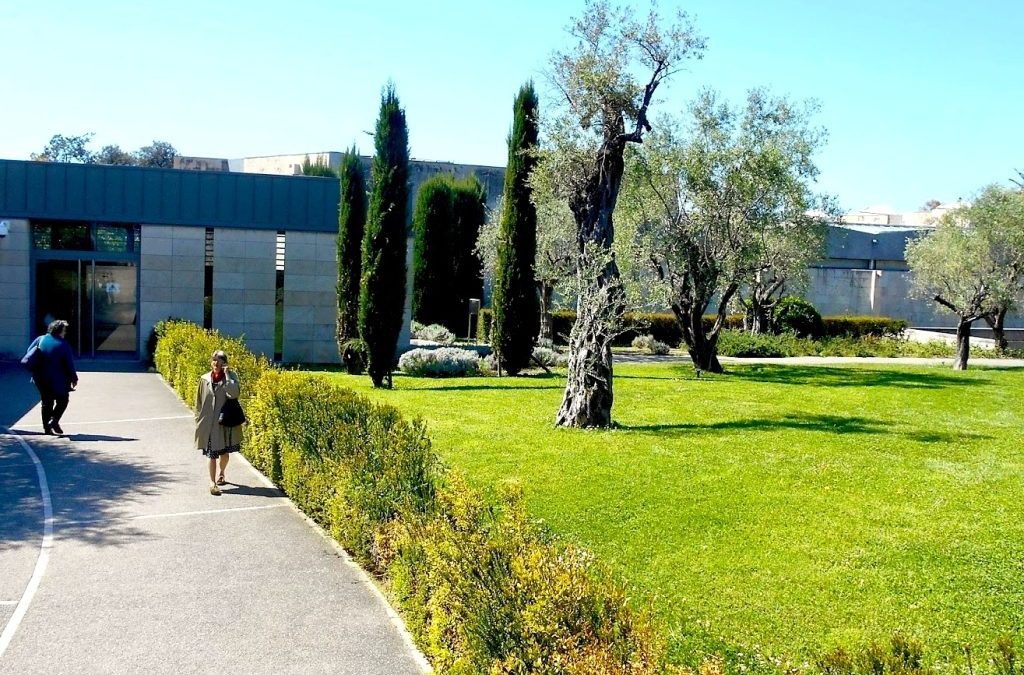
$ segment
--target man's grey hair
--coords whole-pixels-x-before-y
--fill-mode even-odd
[[[217,350],[213,352],[211,359],[215,359],[220,361],[226,365],[227,365],[228,361],[228,357],[226,353],[222,350]]]
[[[48,334],[55,336],[62,335],[70,325],[66,320],[53,320],[48,327]]]

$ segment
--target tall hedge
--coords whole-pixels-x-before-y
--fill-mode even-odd
[[[458,335],[463,335],[468,327],[468,302],[470,298],[483,299],[483,271],[482,262],[475,252],[476,243],[486,219],[487,192],[484,186],[474,174],[455,183],[453,197],[452,272],[454,293],[451,308],[450,329]]]
[[[528,365],[539,329],[539,312],[533,267],[536,253],[536,212],[530,198],[529,177],[537,161],[533,152],[538,142],[538,100],[531,81],[521,88],[514,102],[514,120],[508,143],[509,153],[504,185],[502,216],[500,222],[496,269],[492,301],[493,313],[492,343],[504,368],[511,374],[516,374]]]
[[[372,185],[367,222],[362,247],[362,269],[360,289],[359,330],[366,347],[367,370],[375,387],[391,386],[391,374],[395,365],[398,338],[401,330],[406,285],[405,281],[406,221],[408,192],[409,160],[408,135],[405,113],[401,107],[393,85],[389,84],[383,92],[375,134],[375,154],[372,165]]]
[[[343,344],[348,340],[358,338],[359,295],[361,270],[361,252],[366,220],[367,200],[365,179],[357,149],[355,145],[343,155],[339,170],[340,180],[339,225],[337,240],[337,301],[338,305],[336,337],[340,354],[344,351]]]
[[[454,218],[453,203],[454,182],[449,175],[436,175],[423,182],[417,194],[413,218],[414,245],[413,262],[412,319],[426,325],[440,324],[454,331],[455,326],[450,325],[455,289],[453,271]]]

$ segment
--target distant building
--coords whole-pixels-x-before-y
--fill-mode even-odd
[[[846,213],[841,217],[840,222],[844,224],[898,227],[921,227],[925,228],[934,227],[936,223],[945,213],[964,205],[960,200],[955,202],[941,203],[931,209],[908,212],[900,212],[887,205],[882,204],[867,207],[863,209]]]
[[[226,172],[230,170],[228,160],[219,158],[196,157],[176,155],[173,160],[173,169],[204,171],[215,171]]]
[[[503,188],[505,168],[481,165],[459,164],[449,162],[412,159],[409,166],[410,178],[410,191],[409,213],[411,217],[413,204],[420,185],[427,179],[438,174],[448,173],[459,179],[474,175],[481,181],[487,193],[487,204],[489,209],[494,209],[500,199]],[[247,173],[291,175],[302,175],[302,165],[307,159],[313,164],[321,163],[336,171],[340,168],[343,153],[335,150],[302,154],[279,155],[252,157],[229,160],[230,170]],[[369,180],[372,157],[364,155],[360,158],[367,180]]]

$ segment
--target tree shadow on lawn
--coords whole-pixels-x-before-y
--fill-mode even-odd
[[[796,366],[760,364],[735,370],[726,374],[737,379],[775,384],[812,385],[831,387],[883,387],[929,389],[939,389],[952,386],[959,387],[965,386],[974,387],[988,385],[973,378],[936,371],[906,370],[898,367],[890,368],[873,368],[830,366]]]
[[[863,417],[832,415],[805,415],[787,414],[779,417],[725,421],[704,424],[690,423],[641,425],[618,425],[621,430],[649,434],[678,436],[709,431],[734,430],[748,430],[768,432],[786,429],[842,435],[852,434],[869,435],[887,434],[922,443],[933,443],[991,439],[986,435],[973,433],[923,432],[897,432],[882,420]]]
[[[893,387],[898,388],[937,389],[954,386],[984,387],[990,384],[967,376],[960,376],[944,372],[910,371],[898,367],[888,368],[865,368],[857,366],[817,366],[758,364],[742,365],[738,368],[727,368],[724,374],[706,374],[702,377],[697,377],[690,364],[675,367],[672,375],[617,374],[615,379],[660,380],[681,380],[712,383],[724,380],[760,382],[769,384],[812,385],[831,387]]]
[[[516,376],[494,377],[437,378],[428,384],[422,384],[411,385],[406,381],[396,379],[395,389],[399,391],[445,390],[452,391],[471,391],[490,390],[494,391],[509,390],[535,390],[539,391],[556,389],[561,390],[565,388],[565,377],[556,373],[550,374],[532,374]],[[523,384],[500,384],[503,382],[523,382]]]

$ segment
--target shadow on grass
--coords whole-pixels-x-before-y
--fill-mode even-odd
[[[970,376],[953,374],[936,370],[909,370],[897,367],[880,369],[874,368],[823,366],[797,366],[760,364],[736,369],[726,374],[739,380],[774,384],[809,385],[832,387],[884,387],[930,389],[967,386],[974,387],[987,385]]]
[[[538,390],[565,389],[565,376],[557,373],[522,374],[512,377],[508,376],[499,378],[495,377],[439,378],[429,379],[429,383],[420,383],[412,384],[408,379],[395,377],[395,389],[400,391],[433,390],[466,391]]]
[[[616,374],[616,378],[636,380],[681,380],[712,383],[727,380],[803,386],[808,385],[831,387],[886,387],[916,389],[940,389],[946,387],[975,387],[988,386],[987,382],[976,379],[970,374],[943,372],[935,368],[909,370],[905,367],[879,368],[868,368],[847,365],[821,366],[770,364],[753,364],[727,367],[724,374],[708,374],[698,377],[690,364],[674,364],[670,374]]]
[[[992,438],[986,435],[973,433],[921,432],[901,432],[880,420],[862,417],[831,415],[803,415],[789,414],[775,418],[745,419],[700,424],[690,423],[641,425],[618,425],[621,430],[647,434],[670,435],[680,435],[727,430],[771,432],[783,429],[835,434],[879,435],[886,434],[925,443],[954,442],[968,440],[982,440]]]

